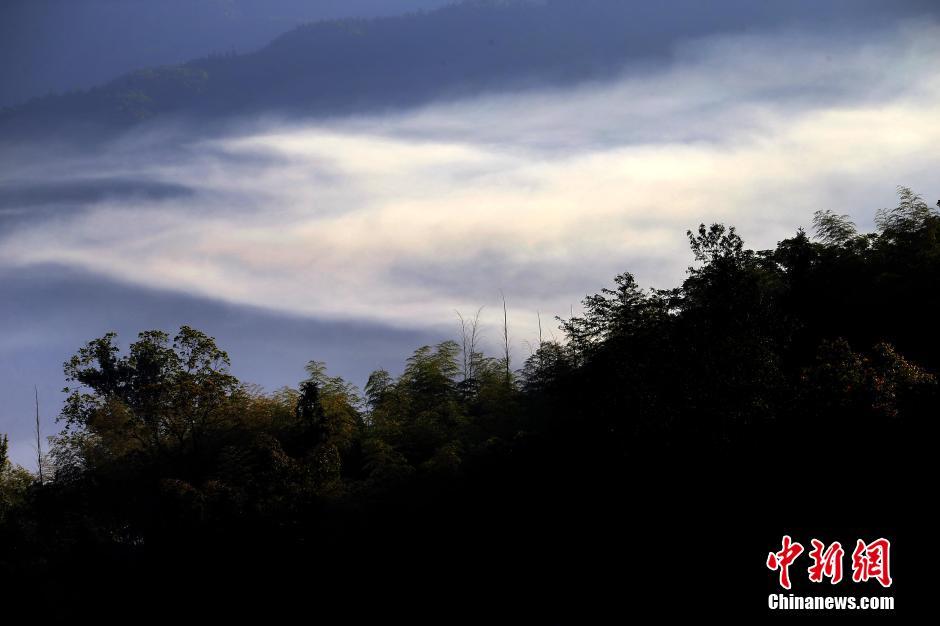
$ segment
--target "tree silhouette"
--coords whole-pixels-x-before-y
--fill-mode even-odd
[[[363,393],[313,360],[298,385],[266,393],[231,376],[228,356],[205,334],[184,325],[172,339],[165,331],[144,331],[123,353],[113,333],[91,341],[63,365],[70,384],[61,417],[66,427],[53,444],[54,476],[44,484],[8,462],[8,439],[0,438],[0,546],[0,572],[25,580],[41,575],[62,607],[72,610],[93,585],[115,585],[107,601],[117,607],[159,597],[161,585],[196,567],[201,585],[231,593],[227,572],[254,572],[249,592],[311,610],[301,599],[313,588],[320,612],[392,596],[455,594],[462,603],[504,589],[537,590],[541,603],[526,610],[552,612],[548,597],[569,597],[578,608],[605,583],[672,598],[676,588],[655,586],[669,578],[675,538],[693,533],[747,546],[766,541],[764,520],[778,533],[780,497],[763,497],[811,486],[787,504],[787,515],[821,524],[856,525],[843,501],[869,501],[875,493],[893,515],[919,507],[932,467],[940,341],[932,330],[940,313],[940,217],[915,194],[901,187],[897,208],[879,213],[877,233],[858,234],[848,216],[817,212],[814,241],[801,229],[769,250],[750,250],[735,229],[716,224],[687,232],[694,261],[682,283],[671,289],[642,289],[630,272],[615,277],[613,286],[583,300],[583,314],[560,321],[563,340],[542,342],[507,385],[505,354],[489,358],[474,349],[476,320],[463,325],[462,339],[416,349],[398,377],[382,369],[371,374]],[[643,564],[644,575],[607,579],[586,564],[587,553]],[[284,572],[289,582],[261,580],[272,572]]]

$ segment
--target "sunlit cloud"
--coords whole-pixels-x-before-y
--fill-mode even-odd
[[[689,260],[684,232],[700,222],[719,221],[736,224],[751,245],[765,247],[807,225],[814,209],[829,208],[853,214],[864,227],[875,209],[890,203],[896,183],[933,193],[940,152],[940,27],[908,24],[878,38],[831,40],[788,34],[715,38],[687,44],[667,68],[573,89],[487,96],[391,115],[346,119],[323,124],[261,120],[236,135],[177,143],[161,138],[126,140],[94,158],[21,166],[16,175],[23,180],[118,177],[189,190],[172,194],[98,194],[91,203],[21,223],[0,235],[0,263],[8,266],[58,263],[134,284],[173,289],[235,303],[324,318],[355,318],[402,326],[451,324],[454,309],[469,310],[495,301],[501,289],[510,300],[517,340],[535,335],[535,313],[568,315],[584,295],[606,285],[615,273],[632,269],[642,283],[666,288],[681,279]]]

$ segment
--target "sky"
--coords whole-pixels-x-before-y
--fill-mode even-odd
[[[189,127],[155,123],[121,135],[91,153],[43,144],[0,154],[0,365],[0,432],[10,432],[13,459],[30,467],[35,453],[31,421],[34,383],[39,387],[44,434],[52,434],[62,398],[61,363],[87,340],[116,329],[126,343],[140,330],[192,324],[215,336],[232,357],[234,374],[270,389],[298,383],[306,360],[325,360],[332,371],[360,384],[378,366],[397,372],[414,347],[457,336],[456,312],[483,310],[484,338],[493,349],[501,334],[501,293],[507,298],[514,362],[519,367],[537,338],[540,318],[546,335],[557,334],[555,317],[578,313],[581,298],[611,284],[616,273],[632,271],[642,286],[676,286],[691,263],[685,232],[702,222],[735,225],[751,247],[766,248],[810,224],[815,209],[851,214],[862,229],[871,228],[875,210],[894,204],[896,185],[910,186],[935,202],[940,151],[940,21],[907,15],[861,30],[823,30],[794,25],[701,35],[677,41],[668,60],[600,81],[470,97],[382,113],[314,121],[261,116],[239,120],[223,133],[195,137]]]

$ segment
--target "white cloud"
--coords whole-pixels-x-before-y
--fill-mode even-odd
[[[830,42],[791,35],[713,39],[687,46],[667,70],[569,90],[484,97],[391,116],[355,118],[326,125],[265,124],[239,135],[151,154],[145,144],[128,144],[78,162],[43,164],[28,177],[68,172],[114,174],[189,186],[195,195],[168,199],[103,200],[88,209],[17,227],[0,240],[0,264],[64,263],[125,281],[314,316],[366,318],[400,325],[450,323],[454,311],[493,303],[500,288],[510,297],[518,338],[534,336],[535,311],[566,314],[582,297],[608,283],[615,272],[633,268],[641,282],[666,287],[680,280],[688,259],[684,231],[702,221],[734,222],[752,245],[765,247],[790,234],[820,207],[851,213],[864,225],[876,208],[891,202],[895,184],[907,184],[931,194],[940,155],[940,28],[901,29],[877,40]]]

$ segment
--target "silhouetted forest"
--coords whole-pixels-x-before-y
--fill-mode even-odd
[[[93,340],[63,364],[70,385],[44,480],[4,461],[0,481],[0,569],[15,602],[39,601],[47,615],[173,616],[194,602],[210,615],[299,612],[311,621],[337,614],[354,621],[370,614],[452,622],[474,615],[582,622],[606,608],[616,615],[653,606],[664,612],[702,611],[722,588],[736,590],[727,612],[764,609],[769,581],[762,560],[783,532],[895,536],[896,595],[912,598],[909,554],[929,522],[919,511],[926,506],[938,403],[937,369],[940,365],[940,212],[903,187],[898,207],[878,211],[874,233],[859,233],[848,217],[818,211],[810,233],[800,230],[771,250],[750,250],[733,227],[702,225],[687,234],[694,262],[682,284],[672,289],[643,289],[628,272],[617,276],[612,287],[584,300],[584,314],[560,321],[564,339],[542,343],[519,369],[474,349],[471,323],[465,336],[415,350],[398,377],[377,370],[361,391],[312,360],[300,384],[267,394],[231,376],[228,356],[212,338],[193,328],[142,332],[124,353],[113,334]]]

